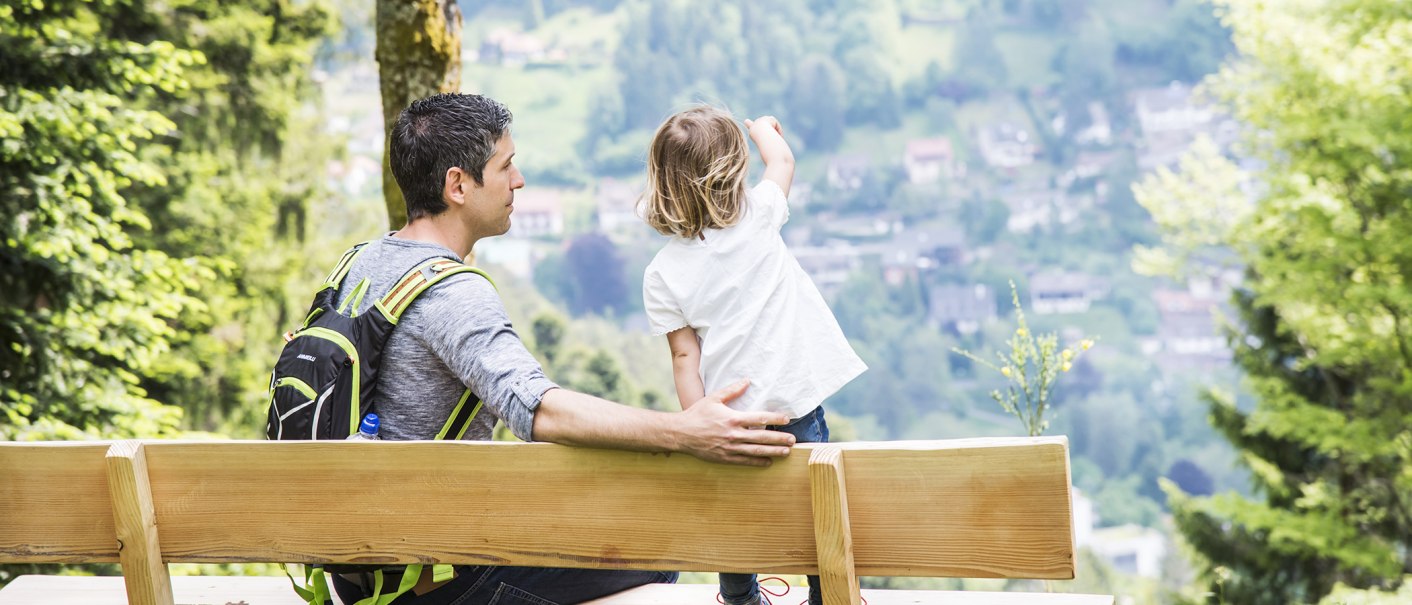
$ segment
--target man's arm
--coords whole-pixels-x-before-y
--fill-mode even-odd
[[[764,412],[737,412],[722,404],[739,396],[749,384],[746,379],[694,403],[682,412],[671,413],[633,408],[588,395],[556,387],[544,393],[534,417],[533,436],[535,440],[572,445],[646,451],[682,452],[707,461],[768,467],[773,458],[788,455],[795,438],[787,433],[764,429],[763,425],[782,425],[789,421],[783,414]]]
[[[685,410],[705,396],[703,384],[700,373],[700,344],[695,330],[689,326],[666,334],[672,357],[674,381],[681,408]]]
[[[746,120],[745,123],[751,138],[755,143],[765,167],[763,178],[775,182],[787,198],[794,173],[794,157],[791,149],[782,135],[782,127],[774,116],[763,116],[755,120]]]

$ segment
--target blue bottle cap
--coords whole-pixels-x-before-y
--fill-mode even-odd
[[[379,418],[376,413],[368,413],[363,419],[359,428],[359,432],[364,434],[375,435],[378,433],[380,422]]]

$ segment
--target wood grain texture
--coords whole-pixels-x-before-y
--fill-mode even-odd
[[[0,442],[0,521],[0,561],[18,563],[113,563],[119,559],[104,456],[109,446],[108,442]]]
[[[443,562],[447,563],[812,574],[818,572],[807,463],[813,445],[799,445],[793,455],[764,470],[711,464],[684,456],[573,448],[548,444],[388,442],[147,442],[145,448],[164,559],[169,562],[229,562],[252,561],[375,563]],[[832,445],[843,448],[855,561],[858,575],[1071,579],[1074,567],[1066,439],[1051,437]]]
[[[121,441],[113,444],[106,454],[109,486],[117,537],[120,546],[119,555],[130,605],[173,605],[172,588],[167,568],[163,561],[148,478],[143,446],[138,441]]]
[[[1100,595],[1055,593],[988,592],[894,590],[880,590],[864,589],[860,593],[869,605],[910,605],[933,604],[956,605],[1114,605],[1113,596]],[[718,588],[715,584],[651,584],[587,602],[583,605],[657,605],[677,603],[684,604],[713,604]],[[783,597],[770,597],[775,603],[791,605],[807,600],[809,590],[805,587],[794,587]]]
[[[834,445],[813,449],[809,462],[817,556],[825,605],[860,605],[858,578],[855,571],[846,487],[842,462],[843,456],[842,449]]]

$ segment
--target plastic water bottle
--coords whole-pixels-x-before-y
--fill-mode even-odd
[[[370,413],[365,416],[360,424],[358,432],[348,437],[348,440],[380,440],[378,434],[380,423],[378,416],[374,413]]]

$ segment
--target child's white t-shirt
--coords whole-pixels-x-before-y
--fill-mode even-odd
[[[781,412],[793,419],[804,416],[867,368],[851,348],[822,296],[785,245],[779,231],[790,215],[785,197],[778,184],[766,179],[747,193],[742,220],[729,228],[705,231],[704,239],[674,238],[657,254],[645,271],[643,288],[644,304],[654,335],[663,335],[687,326],[694,328],[701,342],[701,375],[707,395],[744,377],[752,380],[749,389],[729,405],[736,410]]]

